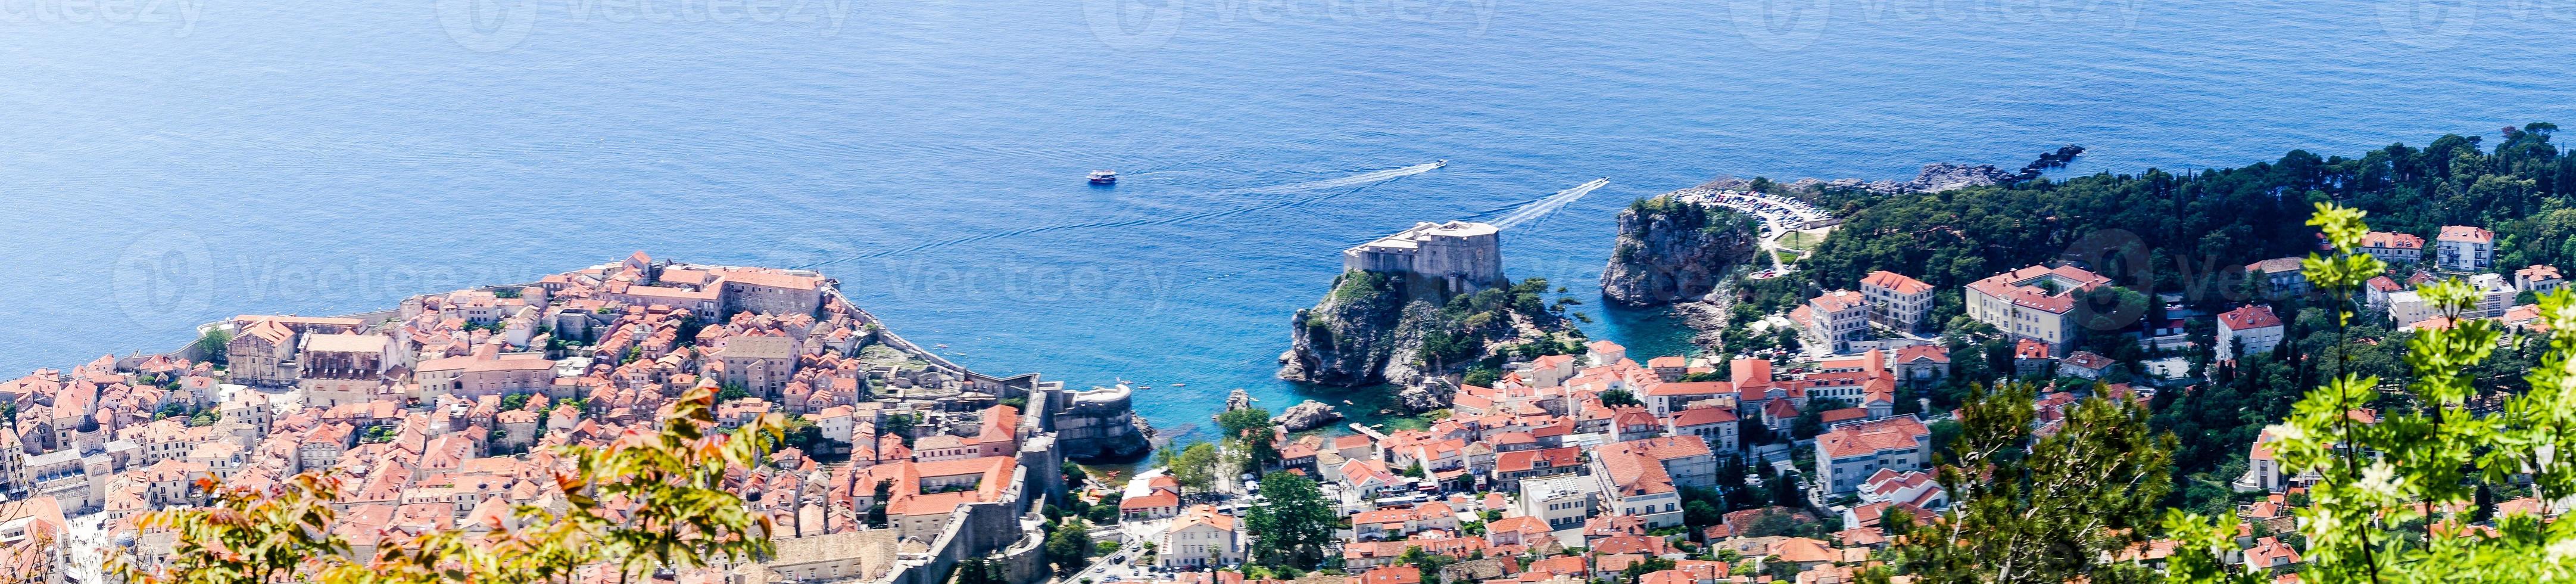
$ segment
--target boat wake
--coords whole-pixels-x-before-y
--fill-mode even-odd
[[[1545,216],[1578,200],[1590,192],[1608,184],[1608,178],[1599,178],[1568,189],[1562,190],[1526,204],[1517,206],[1488,222],[1498,228],[1505,229],[1516,227]]]
[[[1361,185],[1419,174],[1445,166],[1446,160],[1374,171],[1342,177],[1294,184],[1247,188],[1234,191],[1234,193],[1283,194],[1314,191]]]
[[[1348,187],[1311,196],[1276,201],[1264,204],[1171,216],[1044,226],[936,240],[907,247],[854,255],[802,265],[798,269],[810,269],[851,260],[876,258],[906,254],[981,241],[1068,230],[1135,227],[1177,224],[1225,217],[1274,209],[1306,206],[1362,191],[1387,181],[1424,172],[1445,165],[1444,161],[1371,172],[1333,179],[1253,190],[1260,192],[1294,193]]]

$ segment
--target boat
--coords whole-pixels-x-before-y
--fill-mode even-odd
[[[1088,174],[1088,181],[1093,184],[1109,184],[1114,183],[1117,179],[1116,171],[1111,170],[1095,170]]]
[[[1449,162],[1445,159],[1440,159],[1436,160],[1435,159],[1434,168],[1446,167],[1444,166]]]
[[[1170,387],[1184,387],[1187,385],[1184,383],[1172,383]]]

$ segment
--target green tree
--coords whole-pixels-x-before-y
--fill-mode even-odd
[[[1008,584],[1000,565],[981,557],[970,557],[959,560],[955,565],[954,584]]]
[[[1676,561],[1658,556],[1651,556],[1642,560],[1633,562],[1621,571],[1620,580],[1626,584],[1639,584],[1644,575],[1659,571],[1673,569],[1678,565]]]
[[[2144,581],[2153,575],[2134,565],[2109,561],[2110,555],[2142,541],[2160,518],[2157,505],[2171,485],[2168,468],[2175,438],[2149,430],[2146,413],[2131,401],[2088,398],[2071,407],[2053,435],[2034,437],[2034,392],[2027,386],[2011,385],[1974,394],[1960,412],[1961,434],[1942,457],[1937,479],[1956,501],[1938,522],[1919,526],[1903,515],[1885,520],[1895,539],[1908,542],[1895,548],[1899,568],[1928,582],[2060,583],[2078,579],[2099,583]]]
[[[1181,449],[1175,454],[1169,448],[1163,451],[1163,464],[1178,483],[1186,490],[1205,490],[1211,487],[1217,478],[1219,459],[1214,443],[1200,442]]]
[[[1259,468],[1276,463],[1279,459],[1269,412],[1265,409],[1258,406],[1222,412],[1215,419],[1221,434],[1247,456],[1251,468]]]
[[[1054,565],[1059,575],[1069,575],[1079,571],[1088,564],[1088,559],[1093,546],[1088,530],[1082,522],[1076,520],[1061,524],[1057,524],[1053,532],[1048,535],[1044,544],[1046,553]]]
[[[786,418],[784,425],[784,438],[781,445],[795,447],[810,452],[823,442],[824,438],[818,424],[802,415],[795,415]]]
[[[1644,406],[1643,402],[1638,399],[1633,392],[1626,389],[1615,388],[1600,392],[1599,397],[1604,407],[1639,406]]]
[[[914,441],[913,432],[920,418],[915,414],[909,413],[897,413],[883,416],[880,422],[880,433],[896,435],[905,445],[910,446]]]
[[[215,329],[208,331],[195,341],[194,346],[198,354],[202,356],[204,361],[216,363],[228,363],[228,345],[232,338],[231,332],[223,329]]]
[[[1260,498],[1246,515],[1246,529],[1252,534],[1251,551],[1255,562],[1272,567],[1290,567],[1301,570],[1314,569],[1323,558],[1325,549],[1334,542],[1334,533],[1339,517],[1313,480],[1297,473],[1273,472],[1264,476],[1259,491]]]

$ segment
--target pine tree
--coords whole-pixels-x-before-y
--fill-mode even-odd
[[[1974,393],[1959,414],[1962,432],[1942,457],[1937,480],[1956,502],[1931,524],[1918,525],[1904,511],[1893,511],[1882,521],[1895,540],[1906,542],[1894,548],[1898,568],[1924,582],[2060,583],[2079,580],[2097,583],[2145,581],[2153,576],[2138,566],[2107,561],[2117,552],[2146,539],[2146,530],[2160,519],[2156,506],[2170,488],[2169,466],[2175,439],[2148,429],[2146,412],[2132,402],[2090,397],[2070,407],[2052,435],[2035,437],[2034,393],[2026,386],[2012,385]]]

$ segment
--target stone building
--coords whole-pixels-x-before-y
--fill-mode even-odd
[[[1489,224],[1458,221],[1445,223],[1421,222],[1409,229],[1343,251],[1345,271],[1358,270],[1423,276],[1445,282],[1452,292],[1470,292],[1506,283],[1499,246],[1499,228]]]
[[[292,364],[296,332],[273,319],[259,319],[248,326],[236,331],[226,347],[226,358],[230,380],[236,384],[271,386],[291,383],[294,379]]]
[[[722,350],[713,356],[721,361],[723,383],[740,386],[753,394],[775,400],[780,398],[783,391],[792,379],[797,355],[794,340],[785,337],[769,336],[741,336],[727,339]]]
[[[310,407],[329,407],[369,401],[388,384],[387,371],[397,362],[395,345],[388,336],[334,333],[301,335],[297,352],[297,386],[303,392],[306,405]]]

